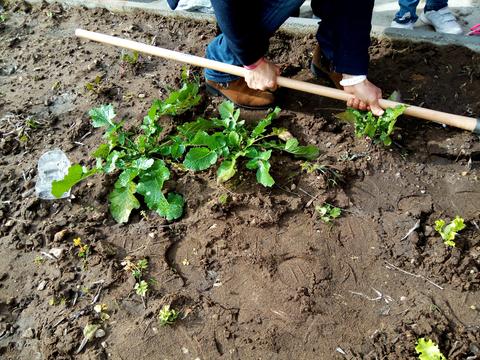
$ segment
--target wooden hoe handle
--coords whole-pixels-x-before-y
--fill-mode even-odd
[[[241,67],[212,60],[192,55],[174,51],[108,35],[89,31],[81,29],[76,29],[75,35],[79,37],[103,43],[120,47],[147,54],[181,62],[234,75],[241,77],[245,77],[248,70]],[[480,134],[480,119],[457,115],[428,109],[420,107],[403,104],[407,106],[405,113],[407,115],[451,126],[470,131]],[[345,101],[354,96],[342,90],[332,88],[283,77],[277,77],[277,81],[278,85],[284,87],[339,100]],[[381,99],[379,102],[382,108],[394,107],[402,103]]]

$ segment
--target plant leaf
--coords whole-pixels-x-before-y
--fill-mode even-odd
[[[109,145],[107,144],[102,144],[98,146],[98,147],[92,154],[93,157],[96,158],[106,159],[108,156],[111,150]]]
[[[217,182],[220,183],[226,182],[234,176],[237,170],[236,167],[236,160],[232,159],[234,160],[224,160],[219,167],[217,171]]]
[[[274,180],[269,173],[270,169],[270,164],[268,161],[264,160],[259,160],[258,163],[258,167],[257,171],[256,176],[258,183],[259,183],[266,187],[270,187],[274,185],[275,181]]]
[[[86,178],[96,173],[98,171],[95,168],[87,172],[82,166],[78,164],[73,164],[75,165],[70,166],[67,173],[62,180],[54,181],[52,183],[52,188],[51,192],[56,198],[60,198],[63,194],[69,190],[75,185]]]
[[[165,201],[165,198],[162,191],[163,187],[164,181],[169,179],[170,173],[164,162],[161,160],[155,160],[154,164],[147,170],[140,174],[140,178],[137,187],[137,192],[144,196],[145,201],[150,210],[157,210],[161,203]]]
[[[164,217],[169,221],[175,220],[179,218],[183,215],[184,199],[181,195],[174,193],[168,193],[167,198],[162,201],[157,208],[157,212],[160,216]]]
[[[150,168],[154,163],[154,161],[153,159],[149,159],[145,157],[141,157],[137,159],[132,163],[132,166],[140,170],[146,170]]]
[[[113,107],[110,103],[109,105],[103,105],[97,108],[91,109],[89,113],[92,122],[92,126],[96,128],[103,127],[107,127],[107,130],[115,126],[113,120],[116,115]]]
[[[275,118],[277,118],[281,110],[279,107],[277,107],[267,115],[265,119],[261,120],[256,126],[250,135],[254,138],[256,138],[265,132],[266,127],[268,127],[272,122]]]
[[[185,158],[183,163],[187,168],[195,171],[204,170],[210,167],[216,163],[218,157],[215,151],[209,149],[204,147],[200,147],[198,148],[194,148],[190,149]]]
[[[115,187],[108,197],[110,204],[110,211],[114,219],[119,223],[123,223],[128,222],[129,217],[132,210],[140,208],[140,203],[134,195],[136,190],[136,186],[133,182],[129,182],[125,187],[117,186],[116,182]]]
[[[415,349],[417,354],[419,354],[419,360],[446,360],[446,358],[440,351],[437,345],[433,341],[429,339],[425,341],[425,338],[420,338],[417,342]]]

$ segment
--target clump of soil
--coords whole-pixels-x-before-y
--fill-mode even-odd
[[[335,101],[282,89],[277,100],[283,111],[276,125],[286,127],[303,142],[316,144],[322,152],[318,162],[342,177],[300,171],[301,162],[282,155],[273,159],[272,171],[278,185],[269,190],[258,186],[252,174],[242,174],[224,187],[216,185],[213,173],[175,173],[174,186],[187,200],[186,217],[172,224],[147,211],[134,213],[128,225],[117,225],[108,213],[107,195],[114,179],[96,177],[74,188],[72,199],[50,202],[37,199],[34,193],[37,160],[44,151],[58,147],[65,151],[72,162],[84,162],[101,139],[101,133],[90,126],[87,111],[101,104],[112,103],[121,117],[137,125],[155,98],[163,98],[171,88],[179,85],[180,64],[143,55],[133,66],[121,61],[122,50],[74,38],[74,29],[80,27],[202,56],[206,45],[216,34],[216,26],[203,22],[186,22],[140,12],[129,15],[44,4],[38,7],[15,6],[0,31],[0,258],[0,355],[6,359],[129,359],[134,358],[209,359],[414,359],[416,338],[431,337],[449,359],[474,359],[480,357],[479,275],[480,249],[478,172],[480,148],[478,136],[413,119],[400,119],[392,148],[384,148],[355,137],[351,125],[338,122],[333,115],[345,106]],[[370,78],[387,92],[400,90],[406,102],[469,116],[480,113],[480,56],[464,48],[375,40],[373,45]],[[307,81],[316,81],[307,70],[315,40],[313,35],[300,38],[280,32],[272,41],[270,57],[283,65],[288,76]],[[149,260],[148,276],[155,279],[145,305],[133,290],[134,281],[120,263],[126,257]],[[436,218],[452,219],[456,214],[465,218],[468,228],[459,234],[456,248],[447,248],[432,228]],[[183,119],[163,119],[167,128],[200,115],[213,115],[220,99],[205,96],[201,106]],[[343,216],[328,225],[320,222],[313,208],[326,202],[343,208]],[[182,312],[182,318],[173,326],[161,327],[156,316],[165,303]],[[104,329],[76,355],[86,324],[98,323]],[[72,240],[79,237],[92,248],[86,264],[79,256]],[[102,322],[93,304],[107,304],[110,318]],[[260,118],[264,112],[242,112],[247,121]]]

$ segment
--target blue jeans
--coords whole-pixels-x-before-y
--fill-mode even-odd
[[[269,37],[293,14],[298,10],[305,0],[270,0],[265,8],[261,18],[262,18],[263,32]],[[241,66],[243,65],[235,55],[228,47],[224,34],[220,34],[210,42],[207,48],[206,55],[207,58],[224,63]],[[214,82],[225,83],[238,79],[237,76],[232,75],[209,69],[205,69],[205,78]]]
[[[418,17],[416,14],[416,9],[419,3],[419,0],[399,0],[400,10],[396,14],[394,20],[400,24],[404,24],[417,21]],[[426,5],[424,9],[425,12],[432,11],[437,11],[447,6],[448,6],[448,0],[427,0]]]

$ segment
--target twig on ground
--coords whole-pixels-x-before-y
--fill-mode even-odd
[[[404,237],[399,240],[402,241],[408,238],[414,231],[420,227],[420,220],[418,220],[415,224],[407,233]]]
[[[426,277],[422,275],[412,273],[404,270],[394,265],[389,263],[390,262],[385,261],[387,269],[393,269],[405,274],[408,275],[418,278],[420,278],[426,281],[432,285],[436,287],[441,290],[444,290],[444,288]]]
[[[364,294],[359,292],[349,291],[352,294],[361,296],[370,301],[378,301],[383,299],[388,305],[391,302],[393,302],[393,297],[392,299],[389,295],[385,295],[383,294],[379,291],[372,287],[372,289],[377,295],[377,297],[373,298],[370,297]]]
[[[40,251],[40,254],[52,260],[57,260],[57,258],[48,253],[42,251],[41,253]]]

